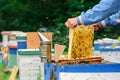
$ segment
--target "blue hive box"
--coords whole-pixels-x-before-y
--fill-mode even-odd
[[[26,46],[26,41],[20,41],[20,39],[17,43],[18,47],[18,49],[26,49],[27,45]]]
[[[21,34],[17,34],[16,37],[17,41],[18,49],[26,49],[27,45],[26,44],[27,34],[25,33],[19,33]]]
[[[94,44],[94,48],[95,50],[106,51],[120,51],[120,44],[116,44],[116,47],[114,48],[111,47],[115,44],[111,43],[107,43],[103,44],[97,43],[98,44]]]
[[[9,54],[17,54],[17,46],[8,46],[9,48]]]
[[[120,77],[119,78],[120,74],[120,64],[113,64],[115,63],[111,64],[88,64],[74,65],[64,65],[64,66],[52,64],[53,63],[48,64],[50,63],[45,63],[44,67],[45,69],[45,73],[44,71],[45,75],[44,76],[45,80],[79,80],[77,79],[76,78],[74,75],[74,79],[67,79],[63,78],[65,79],[60,79],[60,74],[63,73],[69,73],[67,74],[72,73],[72,76],[75,72],[76,73],[86,74],[84,75],[88,74],[86,75],[91,74],[92,76],[92,74],[96,75],[94,74],[98,74],[99,77],[101,74],[105,74],[105,75],[107,74],[112,76],[110,77],[114,76],[119,79]],[[81,78],[80,76],[76,76],[80,78],[78,79],[81,80],[83,80],[81,75]],[[95,79],[98,80],[103,80],[101,79]],[[108,79],[111,80],[113,80],[113,79]],[[117,76],[115,75],[116,73],[117,75]],[[109,80],[107,79],[105,79],[105,80]],[[94,79],[89,79],[92,80]],[[116,80],[118,79],[114,79],[115,80]],[[86,77],[85,75],[84,77]]]
[[[120,51],[120,43],[118,39],[115,39],[105,38],[103,39],[99,39],[94,41],[94,50],[98,50],[106,52],[109,51]]]

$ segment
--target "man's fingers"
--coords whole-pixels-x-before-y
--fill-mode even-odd
[[[65,22],[66,27],[71,28],[71,24],[67,21],[68,22]]]
[[[99,29],[99,24],[93,24],[92,26],[94,27],[95,31],[98,31]]]
[[[71,28],[75,28],[77,26],[76,19],[74,18],[69,18],[65,23],[66,27]]]
[[[68,27],[69,26],[68,22],[65,22],[66,27]]]

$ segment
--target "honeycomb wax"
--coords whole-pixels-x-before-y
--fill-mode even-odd
[[[69,30],[69,48],[68,55],[68,59],[77,59],[90,58],[92,55],[92,44],[94,36],[94,28],[92,26],[88,26],[80,25],[82,26],[77,26],[77,27],[73,29],[71,27]]]

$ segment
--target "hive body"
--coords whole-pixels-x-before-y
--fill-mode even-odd
[[[71,59],[79,59],[88,58],[92,56],[92,45],[94,34],[94,28],[91,26],[85,26],[81,25],[83,26],[77,26],[76,28],[72,29],[70,29],[69,34],[69,45],[68,58]]]

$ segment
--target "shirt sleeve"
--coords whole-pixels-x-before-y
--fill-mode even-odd
[[[102,0],[98,3],[100,4],[95,5],[93,8],[88,10],[89,11],[83,12],[82,12],[80,16],[76,17],[78,25],[85,24],[83,25],[87,25],[99,22],[110,16],[115,13],[119,11],[120,9],[120,0]]]
[[[115,27],[120,26],[120,10],[118,13],[114,14],[111,16],[107,18],[99,23],[101,26],[102,27],[110,26]]]

